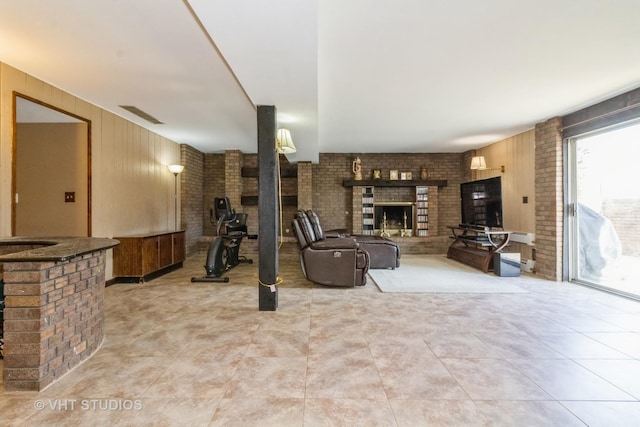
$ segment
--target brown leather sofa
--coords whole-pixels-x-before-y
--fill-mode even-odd
[[[315,232],[317,236],[332,237],[351,237],[369,254],[370,260],[370,269],[385,269],[389,268],[394,269],[400,267],[400,249],[398,244],[389,239],[380,236],[358,235],[352,235],[343,230],[340,230],[323,232],[318,215],[312,209],[305,212],[310,220]]]
[[[369,254],[359,247],[355,239],[348,237],[325,238],[321,235],[317,235],[306,212],[299,210],[292,222],[292,227],[299,243],[301,266],[305,277],[312,282],[324,285],[347,287],[362,286],[366,284],[366,275],[369,268]]]

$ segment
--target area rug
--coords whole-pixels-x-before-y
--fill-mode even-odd
[[[382,292],[397,293],[527,293],[528,291],[515,284],[522,278],[518,277],[500,277],[490,273],[484,273],[480,270],[465,265],[456,261],[448,259],[443,255],[402,255],[400,267],[394,270],[386,269],[369,270],[368,274]]]

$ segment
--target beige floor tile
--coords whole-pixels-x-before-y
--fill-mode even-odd
[[[477,338],[483,342],[491,350],[492,354],[499,354],[504,358],[542,359],[549,358],[565,358],[565,356],[550,347],[535,337],[527,334],[519,333],[476,333]]]
[[[604,332],[602,333],[587,333],[586,335],[593,339],[633,358],[640,359],[640,333],[627,332],[609,333]]]
[[[557,402],[553,401],[476,401],[475,403],[491,426],[496,427],[510,427],[514,426],[523,427],[557,426],[568,427],[584,427],[583,423],[569,411]]]
[[[575,359],[629,359],[629,356],[615,350],[608,346],[604,345],[589,337],[579,333],[554,333],[536,336],[540,341],[568,358]]]
[[[586,425],[590,427],[609,427],[613,426],[620,427],[637,427],[640,419],[640,402],[603,402],[581,401],[560,402]]]
[[[307,357],[245,357],[238,366],[235,374],[229,382],[224,398],[249,398],[258,399],[281,398],[305,398],[305,380],[307,368]]]
[[[304,413],[304,427],[338,426],[361,427],[374,427],[378,426],[383,427],[395,425],[394,415],[387,400],[343,399],[306,399]]]
[[[226,398],[221,400],[209,426],[214,427],[220,426],[259,427],[275,426],[282,427],[299,427],[303,425],[304,409],[305,404],[304,399],[282,398]]]
[[[576,360],[577,363],[610,383],[615,385],[638,400],[640,400],[640,360]]]
[[[377,369],[367,348],[359,352],[352,351],[346,356],[325,353],[309,356],[306,385],[306,398],[314,398],[357,399],[385,399],[385,391]]]
[[[163,398],[220,399],[226,390],[227,386],[237,369],[235,365],[212,354],[212,355],[183,358],[177,358],[143,393],[143,398]]]
[[[425,340],[431,350],[437,357],[446,358],[497,358],[501,357],[501,353],[479,340],[474,334],[468,333],[458,333],[450,334],[434,333],[429,335]]]
[[[120,411],[117,412],[120,416],[116,424],[118,426],[136,427],[145,425],[150,426],[191,426],[195,427],[202,426],[209,426],[218,405],[220,399],[211,399],[201,398],[195,399],[183,398],[159,399],[143,398],[140,401],[142,405],[142,410]],[[92,423],[95,425],[101,423]]]
[[[470,397],[475,400],[551,400],[550,396],[537,385],[504,360],[494,359],[441,359],[445,366]]]
[[[389,400],[395,416],[398,427],[433,426],[433,427],[448,426],[462,426],[469,427],[482,426],[487,427],[491,425],[484,417],[482,413],[472,401],[468,400],[442,400],[438,401],[420,400]]]
[[[306,357],[309,352],[309,335],[308,331],[299,331],[265,330],[255,333],[253,339],[246,352],[245,357]]]
[[[556,400],[618,400],[622,401],[635,400],[634,398],[620,389],[571,360],[565,359],[539,360],[510,360],[509,362]]]

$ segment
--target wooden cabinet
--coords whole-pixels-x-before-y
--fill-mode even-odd
[[[113,272],[118,281],[143,281],[161,274],[171,269],[181,267],[185,257],[185,235],[183,230],[174,232],[154,233],[146,235],[125,236],[115,237],[121,243],[114,248],[113,259]]]

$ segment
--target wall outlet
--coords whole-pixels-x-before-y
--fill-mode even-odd
[[[75,201],[75,192],[65,192],[65,203],[74,203]]]

